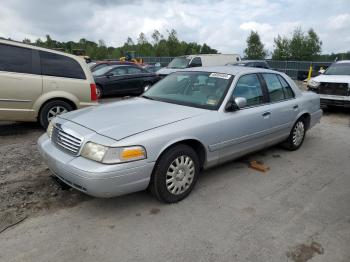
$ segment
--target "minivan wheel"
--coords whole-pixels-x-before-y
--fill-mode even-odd
[[[47,128],[48,125],[51,120],[55,117],[59,115],[73,110],[72,106],[68,103],[64,101],[59,100],[55,100],[47,103],[42,107],[39,116],[39,121],[42,127]]]
[[[151,180],[150,185],[151,192],[161,201],[168,203],[174,203],[183,199],[189,195],[195,185],[198,178],[199,170],[200,170],[198,157],[195,151],[187,145],[179,144],[169,149],[161,156],[154,169]]]
[[[294,125],[291,131],[289,136],[286,141],[282,144],[284,147],[285,148],[292,151],[296,150],[301,147],[302,144],[304,140],[306,132],[306,124],[304,119],[300,117]]]

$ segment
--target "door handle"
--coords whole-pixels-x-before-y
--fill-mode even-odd
[[[293,108],[294,109],[298,109],[300,107],[298,105],[294,105]]]
[[[267,117],[267,116],[271,115],[271,112],[266,112],[262,114],[263,117]]]

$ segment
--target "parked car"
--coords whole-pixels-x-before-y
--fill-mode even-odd
[[[254,67],[267,69],[271,69],[265,60],[242,60],[242,61],[234,63],[229,63],[226,65],[233,66],[241,66]]]
[[[96,85],[97,95],[100,99],[103,95],[122,94],[140,94],[147,90],[151,86],[159,80],[157,74],[150,72],[138,66],[134,65],[110,65],[102,68],[92,73],[95,79]]]
[[[54,174],[67,184],[89,195],[100,197],[112,197],[149,188],[158,199],[170,203],[179,201],[187,196],[193,188],[202,170],[239,157],[246,154],[281,142],[288,150],[296,150],[302,145],[307,130],[320,121],[321,115],[319,95],[311,92],[301,92],[294,82],[285,74],[270,70],[245,67],[223,67],[194,68],[174,73],[160,81],[140,97],[121,101],[65,114],[54,119],[43,136],[38,141],[40,152]]]
[[[114,65],[136,65],[134,64],[136,63],[127,61],[111,60],[105,60],[101,61],[97,61],[93,62],[96,64],[90,66],[91,73],[92,72],[96,71],[104,67]]]
[[[45,128],[51,119],[60,114],[73,110],[97,104],[96,90],[94,80],[90,71],[83,58],[61,52],[33,46],[17,42],[5,40],[0,40],[0,120],[17,121],[37,121]]]
[[[172,60],[167,67],[161,69],[156,72],[162,77],[164,77],[171,73],[178,71],[182,69],[194,67],[221,66],[225,65],[229,63],[233,63],[241,61],[240,55],[235,54],[200,54],[196,55],[190,55],[177,57]]]
[[[350,60],[345,60],[334,63],[322,74],[316,77],[311,78],[308,82],[307,85],[308,90],[316,93],[320,95],[321,101],[321,106],[334,106],[345,107],[350,108]]]
[[[156,73],[157,71],[161,69],[161,65],[160,64],[152,65],[147,65],[149,64],[142,66],[142,68],[143,68],[150,72]]]

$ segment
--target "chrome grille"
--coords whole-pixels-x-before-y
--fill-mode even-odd
[[[51,138],[54,144],[55,144],[64,150],[72,154],[76,155],[79,153],[82,142],[82,139],[75,136],[66,132],[59,128],[55,126],[54,125]]]

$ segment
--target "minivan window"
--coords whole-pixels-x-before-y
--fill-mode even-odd
[[[284,94],[283,88],[276,74],[272,74],[270,73],[268,74],[262,74],[262,75],[264,79],[269,93],[270,101],[271,102],[277,102],[285,99]]]
[[[233,92],[233,96],[236,97],[242,97],[246,99],[247,101],[247,106],[253,106],[261,104],[264,102],[262,88],[259,80],[256,74],[249,74],[243,76],[238,80]]]
[[[79,63],[73,59],[69,57],[53,53],[45,52],[40,50],[41,69],[43,75],[52,76],[71,78],[80,79],[87,79]]]
[[[14,72],[21,73],[31,73],[33,72],[32,67],[32,51],[31,49],[14,46],[2,44],[0,44],[0,71]]]

